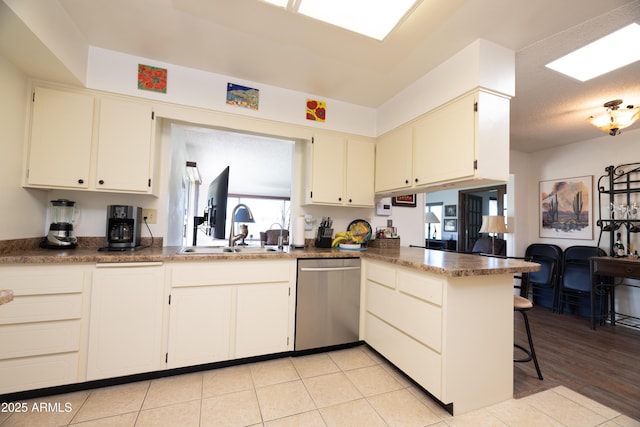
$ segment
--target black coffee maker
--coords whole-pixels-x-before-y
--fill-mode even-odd
[[[108,205],[107,210],[106,243],[105,250],[134,250],[140,245],[142,208],[128,205]]]

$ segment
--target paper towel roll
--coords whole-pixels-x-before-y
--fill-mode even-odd
[[[295,219],[294,223],[293,238],[293,245],[298,247],[300,246],[304,246],[305,242],[305,223],[304,216],[300,216]]]

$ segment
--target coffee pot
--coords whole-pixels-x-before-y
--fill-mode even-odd
[[[58,199],[50,201],[49,210],[49,217],[51,221],[48,233],[41,246],[49,248],[73,248],[78,244],[73,229],[73,225],[77,218],[77,210],[75,206],[75,202],[67,199]]]

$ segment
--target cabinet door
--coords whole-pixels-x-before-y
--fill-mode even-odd
[[[161,342],[162,334],[164,298],[163,267],[155,263],[148,266],[113,264],[98,265],[94,273],[92,285],[89,336],[89,347],[87,367],[87,379],[91,380],[147,372],[161,369],[164,358]]]
[[[203,286],[199,287],[173,288],[171,296],[169,331],[168,368],[174,368],[226,360],[230,359],[230,338],[231,322],[232,286]]]
[[[26,185],[51,187],[88,188],[93,123],[94,97],[90,95],[38,87],[34,92]]]
[[[349,139],[347,145],[346,172],[346,204],[348,205],[372,207],[374,203],[374,178],[375,156],[375,145],[365,140]]]
[[[381,192],[411,187],[412,181],[412,128],[408,126],[404,126],[388,133],[379,138],[376,143],[375,164],[375,192]]]
[[[345,139],[340,136],[321,134],[315,136],[312,145],[312,154],[311,203],[332,204],[339,205],[344,203],[344,179],[345,157]]]
[[[474,110],[475,94],[471,94],[450,103],[430,113],[416,123],[414,127],[414,161],[413,165],[415,185],[419,186],[449,180],[473,176],[475,171],[473,162],[476,158],[475,145],[475,118],[476,114]]]
[[[101,98],[100,105],[97,162],[95,188],[114,191],[150,192],[151,165],[152,155],[152,108],[150,104],[146,104],[110,98]]]
[[[287,351],[289,342],[288,332],[289,330],[290,308],[289,283],[240,285],[237,289],[236,340],[236,358],[269,354]]]

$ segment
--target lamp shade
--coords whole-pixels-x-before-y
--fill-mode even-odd
[[[508,233],[508,231],[505,224],[505,220],[504,216],[496,216],[484,215],[483,218],[481,227],[479,231],[481,233]]]
[[[429,211],[426,214],[425,223],[430,223],[428,224],[435,223],[440,223],[440,221],[436,215],[433,212]]]
[[[236,207],[236,211],[234,217],[234,222],[241,223],[254,223],[255,221],[252,213],[247,206],[241,204]]]
[[[622,100],[616,100],[605,103],[606,112],[594,116],[590,116],[588,120],[591,124],[603,131],[607,132],[611,135],[614,136],[619,134],[621,129],[627,128],[640,118],[640,107],[634,107],[633,105],[629,105],[625,108],[620,108],[619,106],[622,102]]]

